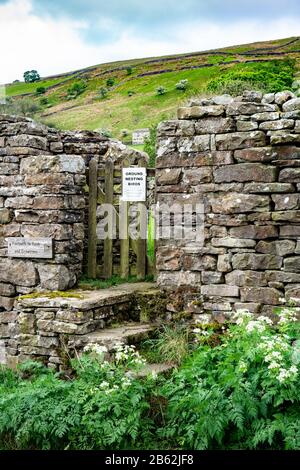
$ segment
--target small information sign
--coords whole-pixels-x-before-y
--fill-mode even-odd
[[[122,201],[135,202],[142,202],[146,201],[146,168],[138,167],[133,168],[122,168]]]
[[[53,242],[51,238],[21,238],[11,237],[7,238],[8,244],[8,257],[25,258],[42,258],[49,259],[53,258]]]

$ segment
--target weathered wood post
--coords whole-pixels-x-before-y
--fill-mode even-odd
[[[114,165],[112,159],[107,159],[105,166],[105,204],[113,205],[114,185]],[[104,278],[107,279],[111,278],[113,273],[113,241],[109,233],[104,242],[104,249],[103,270]],[[109,212],[109,217],[112,217],[113,210]],[[111,220],[110,222],[112,227],[113,220]]]
[[[96,215],[97,209],[97,182],[98,160],[97,158],[92,158],[90,162],[89,169],[89,202],[88,225],[88,277],[93,279],[97,277],[97,240],[96,229],[97,219]]]
[[[129,245],[130,247],[129,238],[129,232],[128,228],[129,222],[128,218],[129,204],[127,201],[123,201],[120,197],[119,212],[119,227],[120,249],[120,275],[122,279],[127,279],[130,273],[129,254]],[[125,168],[129,166],[129,162],[125,159],[123,162],[122,168]]]

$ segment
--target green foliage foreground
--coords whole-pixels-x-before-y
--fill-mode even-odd
[[[294,315],[295,310],[287,308],[281,311],[278,323],[274,326],[267,317],[252,318],[249,312],[239,312],[235,325],[225,326],[223,334],[216,337],[216,332],[210,327],[194,329],[196,341],[193,355],[169,377],[138,377],[138,370],[143,364],[141,357],[132,347],[118,346],[113,364],[104,360],[105,351],[100,347],[94,347],[73,364],[75,372],[74,378],[66,380],[37,363],[23,364],[17,372],[3,369],[0,376],[0,442],[3,449],[157,449],[300,449],[300,398],[299,394],[300,326]]]

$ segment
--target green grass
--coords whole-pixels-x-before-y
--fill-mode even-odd
[[[31,93],[35,93],[37,87],[43,87],[47,88],[50,86],[56,85],[57,84],[62,83],[70,78],[70,77],[65,76],[67,77],[53,79],[43,80],[37,81],[39,82],[29,83],[22,82],[16,83],[11,84],[7,86],[6,87],[6,94],[8,97],[22,95],[20,94]]]
[[[286,38],[281,40],[240,45],[207,52],[201,55],[193,54],[183,54],[134,60],[129,60],[103,64],[87,68],[83,71],[70,72],[58,77],[51,78],[47,77],[38,82],[32,84],[16,83],[7,86],[7,97],[19,96],[24,93],[32,93],[33,98],[38,104],[41,98],[34,96],[37,86],[43,86],[47,88],[54,85],[59,85],[52,89],[48,89],[46,95],[48,101],[34,117],[48,124],[50,123],[63,130],[72,130],[79,129],[96,130],[102,128],[110,129],[114,138],[122,139],[122,129],[126,129],[130,132],[138,128],[155,126],[162,120],[175,118],[177,109],[190,96],[207,94],[207,84],[212,80],[220,78],[230,70],[234,70],[236,66],[230,62],[237,60],[241,61],[240,68],[248,68],[243,60],[249,60],[249,56],[242,56],[245,52],[267,47],[283,46],[294,38]],[[67,90],[75,82],[82,79],[86,80],[87,88],[77,99],[67,100]],[[102,100],[99,95],[100,87],[106,87],[106,81],[111,78],[115,80],[114,86],[110,89],[107,97]],[[176,83],[186,78],[189,82],[189,89],[184,93],[175,89]],[[282,47],[288,57],[295,49],[300,47],[298,42],[290,46]],[[128,75],[125,69],[112,71],[119,66],[125,68],[130,65],[133,69],[132,75]],[[156,90],[161,86],[168,90],[164,95],[158,96]],[[182,70],[183,67],[200,67],[208,64],[212,66],[205,68]],[[275,59],[266,52],[263,56],[266,60]],[[155,75],[148,75],[141,77],[140,74],[160,72],[165,72]],[[150,59],[156,62],[147,63]],[[133,92],[132,96],[128,95]]]
[[[156,337],[144,341],[140,346],[140,351],[141,353],[149,363],[167,363],[176,365],[180,365],[187,356],[190,351],[192,350],[189,338],[190,334],[186,324],[175,324],[173,325],[163,325],[161,329],[157,331]]]
[[[140,145],[136,145],[128,144],[128,148],[129,147],[136,150],[143,151],[144,151],[144,144]]]
[[[89,85],[88,90],[74,103],[79,105],[75,108],[60,112],[45,119],[46,124],[49,120],[63,130],[83,128],[90,130],[101,128],[107,128],[113,131],[114,137],[120,137],[121,131],[125,128],[131,131],[138,128],[148,127],[164,119],[174,117],[178,106],[191,95],[203,92],[208,81],[219,75],[219,66],[206,69],[192,70],[166,73],[161,75],[136,78],[126,82],[108,94],[106,99],[95,99],[85,105],[84,100],[90,90],[96,90],[94,81]],[[176,83],[183,79],[189,79],[189,89],[185,93],[175,89]],[[165,95],[160,96],[156,95],[156,88],[161,85],[168,89]],[[130,97],[127,92],[132,90],[136,93]]]
[[[136,283],[140,282],[136,276],[129,276],[126,280],[114,274],[110,279],[106,280],[98,279],[91,279],[86,276],[84,276],[80,279],[78,287],[83,290],[93,290],[104,289],[109,288],[113,286],[121,285],[125,283]],[[145,277],[144,282],[153,282],[153,275],[149,275]]]
[[[149,215],[148,230],[147,253],[147,254],[150,259],[154,264],[155,260],[155,219],[151,211],[150,211]]]

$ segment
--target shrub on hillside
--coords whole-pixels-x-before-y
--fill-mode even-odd
[[[167,91],[165,87],[161,86],[160,86],[156,89],[157,95],[162,95],[166,94],[166,90]]]
[[[224,72],[221,76],[210,81],[207,87],[208,91],[215,93],[220,93],[227,92],[231,89],[238,94],[246,89],[250,86],[253,88],[268,92],[276,92],[291,88],[292,86],[294,73],[295,61],[291,59],[287,59],[283,60],[275,60],[263,63],[240,64]],[[245,88],[243,90],[243,84],[245,84]]]
[[[36,93],[37,95],[41,95],[46,93],[46,88],[42,86],[36,88]]]
[[[87,85],[84,80],[82,80],[78,82],[74,82],[68,89],[68,99],[75,99],[85,91],[87,87]]]
[[[236,79],[238,80],[229,80],[223,83],[216,91],[221,94],[228,94],[232,96],[238,96],[242,95],[244,91],[252,91],[250,90],[260,91],[264,93],[267,92],[267,88],[265,84],[261,82],[257,82],[248,80],[242,80]]]
[[[106,83],[107,87],[112,87],[115,83],[115,79],[111,77],[107,79]]]
[[[25,116],[28,117],[34,117],[39,110],[40,109],[37,103],[33,100],[29,98],[25,98],[16,100],[11,99],[13,98],[8,98],[5,104],[0,105],[0,112],[8,114]]]
[[[105,137],[110,138],[112,137],[112,133],[111,130],[105,128],[101,128],[97,131],[99,132],[101,136]]]
[[[86,90],[87,86],[86,82],[82,80],[80,81],[74,82],[68,89],[68,99],[75,99]]]
[[[130,132],[129,131],[128,129],[122,129],[121,131],[121,135],[122,139],[127,139],[125,138],[129,137]]]
[[[102,99],[105,99],[103,98],[107,97],[108,93],[108,89],[104,87],[101,87],[99,90],[99,94]]]
[[[188,84],[188,80],[186,79],[182,80],[179,81],[181,82],[178,82],[175,86],[176,89],[184,92],[185,91],[187,90]]]
[[[41,107],[42,106],[45,106],[49,104],[48,98],[46,97],[42,97],[39,102],[40,102]]]

